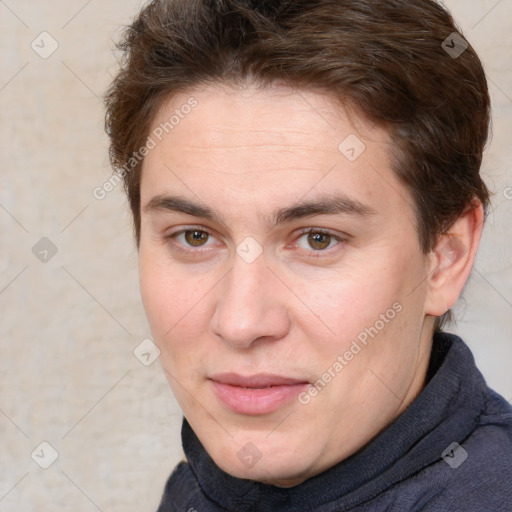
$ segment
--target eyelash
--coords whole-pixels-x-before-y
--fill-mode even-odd
[[[350,239],[347,235],[345,237],[337,235],[330,231],[322,228],[306,228],[299,231],[299,233],[294,242],[295,244],[302,236],[312,234],[310,233],[327,235],[339,243],[327,249],[316,250],[312,249],[310,250],[299,248],[300,251],[304,251],[309,253],[308,256],[309,259],[315,259],[324,257],[330,250],[339,245],[345,243]],[[165,239],[172,240],[174,241],[179,235],[192,231],[198,231],[213,236],[211,232],[199,226],[191,226],[169,234],[165,236]],[[195,249],[185,249],[182,243],[173,242],[177,250],[187,255],[197,256],[199,257],[210,249],[199,247]]]

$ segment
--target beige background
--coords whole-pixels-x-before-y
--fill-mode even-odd
[[[103,132],[103,107],[100,99],[116,69],[112,40],[119,36],[119,27],[133,16],[141,3],[133,0],[49,0],[42,2],[23,0],[0,0],[0,110],[1,114],[0,263],[1,358],[0,367],[0,512],[95,511],[155,512],[167,476],[181,456],[180,435],[181,414],[157,363],[145,367],[131,353],[138,344],[150,336],[138,292],[137,256],[132,244],[128,208],[119,186],[102,201],[93,198],[92,191],[109,177],[106,137]],[[512,399],[512,236],[512,170],[511,166],[512,100],[512,0],[453,0],[446,2],[484,62],[489,77],[494,109],[494,135],[482,169],[494,194],[494,212],[489,219],[476,268],[457,309],[460,320],[455,330],[467,340],[488,382],[508,399]],[[45,263],[36,258],[31,249],[43,237],[49,238],[59,251]],[[59,453],[56,462],[45,470],[35,463],[49,462],[53,451],[42,443],[46,441]],[[31,48],[32,40],[40,53],[51,50],[52,37],[60,46],[45,60]]]

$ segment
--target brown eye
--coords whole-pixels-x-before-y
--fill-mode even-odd
[[[316,250],[322,250],[330,246],[331,239],[331,235],[323,233],[317,232],[312,232],[308,234],[308,242],[311,247]]]
[[[184,232],[186,242],[191,246],[199,246],[203,245],[207,241],[209,236],[207,232],[196,230],[189,230]]]

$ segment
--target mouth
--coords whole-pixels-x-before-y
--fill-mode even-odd
[[[209,378],[216,396],[223,405],[232,411],[240,414],[253,415],[260,415],[269,414],[279,409],[291,401],[309,385],[308,381],[270,374],[258,374],[250,376],[243,376],[233,373],[222,373]]]

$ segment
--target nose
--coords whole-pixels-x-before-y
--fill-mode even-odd
[[[237,348],[248,348],[256,341],[267,341],[281,339],[286,335],[290,327],[290,320],[283,293],[282,286],[267,265],[263,254],[252,263],[248,263],[235,253],[233,267],[217,290],[217,300],[211,320],[211,330],[222,342]]]

